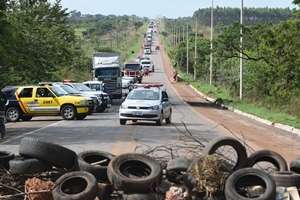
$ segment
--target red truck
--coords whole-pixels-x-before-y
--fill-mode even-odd
[[[138,63],[126,63],[124,67],[124,71],[123,71],[125,76],[134,77],[135,77],[138,82],[141,83],[142,81],[143,75],[142,66]]]

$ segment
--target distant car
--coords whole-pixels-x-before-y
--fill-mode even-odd
[[[128,88],[136,82],[136,78],[135,77],[123,76],[122,79],[122,88],[125,89],[130,89]]]
[[[93,90],[95,91],[99,91],[104,92],[104,83],[101,81],[86,81],[82,83],[87,86]]]
[[[112,107],[111,106],[111,102],[110,98],[108,94],[102,91],[97,91],[93,90],[84,84],[82,83],[64,82],[64,84],[68,85],[74,88],[82,93],[90,94],[91,95],[95,95],[100,98],[101,98],[101,105],[97,107],[97,112],[104,112],[106,108]]]
[[[144,59],[140,61],[140,63],[144,71],[147,70],[151,72],[154,72],[154,64],[150,61],[152,60],[146,59]]]
[[[160,47],[158,46],[157,45],[155,49],[158,51],[160,50]]]
[[[8,102],[7,98],[6,98],[5,94],[0,91],[0,134],[1,138],[5,138],[3,137],[6,135],[5,120],[6,122],[5,118],[5,114],[6,106]]]
[[[165,119],[167,124],[171,123],[172,113],[172,108],[166,91],[161,85],[153,84],[139,84],[130,92],[125,100],[120,107],[119,112],[120,125],[125,125],[127,121],[131,120],[135,122],[139,120],[146,121],[154,121],[160,126]]]

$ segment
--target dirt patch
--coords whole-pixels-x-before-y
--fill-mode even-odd
[[[281,154],[289,161],[299,157],[300,153],[300,137],[291,133],[286,132],[276,128],[270,127],[256,121],[237,114],[227,110],[219,109],[211,105],[211,103],[202,98],[202,97],[186,84],[181,82],[176,82],[172,81],[172,77],[174,70],[168,57],[164,49],[163,45],[159,45],[162,47],[160,52],[166,74],[170,82],[177,92],[185,102],[189,103],[197,113],[201,115],[219,125],[219,127],[224,130],[219,132],[226,134],[236,136],[247,142],[252,148],[256,150],[261,149],[268,149],[272,150]]]

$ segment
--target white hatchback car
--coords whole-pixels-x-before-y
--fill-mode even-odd
[[[124,126],[129,119],[135,122],[139,120],[146,121],[155,121],[157,125],[161,125],[163,122],[163,120],[166,120],[166,123],[169,124],[171,123],[172,113],[172,109],[171,104],[169,101],[168,95],[165,89],[161,85],[147,84],[139,84],[137,88],[133,89],[128,95],[127,97],[120,107],[119,112],[120,124]]]

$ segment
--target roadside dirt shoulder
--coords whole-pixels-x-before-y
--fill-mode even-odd
[[[251,146],[256,150],[261,149],[269,149],[279,153],[287,159],[288,162],[296,158],[300,157],[300,137],[291,133],[283,131],[279,129],[268,126],[256,121],[243,116],[237,114],[227,110],[220,109],[216,107],[209,102],[204,99],[185,83],[181,82],[173,82],[172,79],[174,69],[165,51],[163,46],[161,46],[161,55],[166,73],[170,81],[177,92],[183,99],[187,103],[199,114],[213,121],[223,128],[227,129],[229,133],[238,137],[244,140]]]

